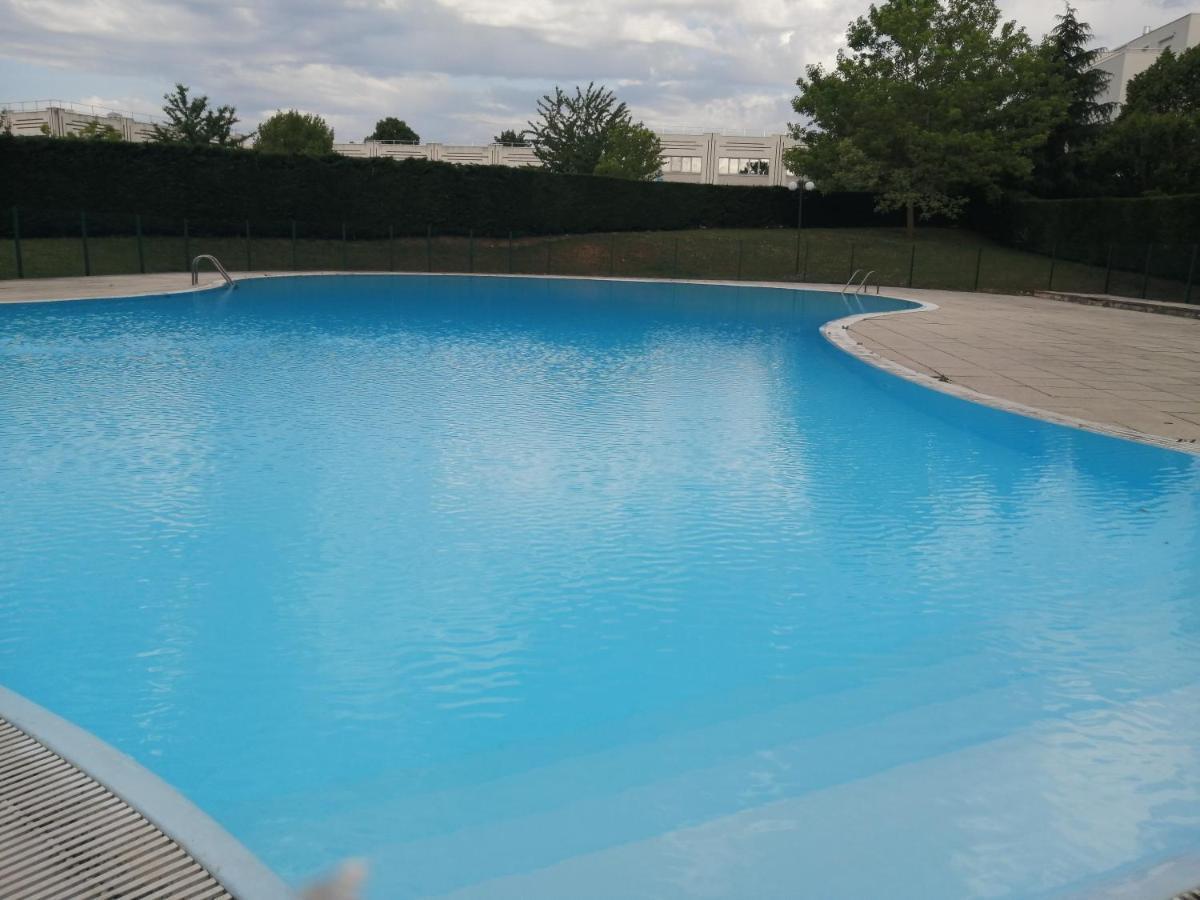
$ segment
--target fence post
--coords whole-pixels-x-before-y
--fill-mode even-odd
[[[807,239],[804,242],[804,253],[801,277],[801,282],[807,282],[807,273],[811,248],[811,241]]]
[[[1200,245],[1193,244],[1190,260],[1186,286],[1185,291],[1185,303],[1191,303],[1192,288],[1198,252]]]
[[[744,240],[738,240],[738,247],[737,270],[737,280],[742,280],[743,262]]]
[[[293,218],[290,222],[290,230],[291,234],[290,245],[290,256],[291,270],[295,271],[297,268],[297,228],[295,220]]]
[[[91,271],[87,227],[86,212],[81,212],[80,218],[81,228],[81,237],[84,268],[84,272],[85,276],[91,276]]]
[[[673,255],[672,274],[672,279],[678,279],[679,271],[678,272],[679,256],[679,238],[677,235],[674,239]]]
[[[395,255],[394,232],[394,225],[389,224],[389,272],[395,272]]]
[[[17,278],[24,278],[23,265],[19,223],[19,214],[17,206],[13,205],[12,212],[13,238]]]
[[[613,276],[615,273],[615,258],[616,238],[616,234],[615,232],[610,235],[610,256],[609,277]]]
[[[185,262],[184,271],[188,271],[191,265],[189,225],[188,218],[183,218],[183,237],[185,256]]]
[[[801,234],[798,228],[796,235],[795,262],[795,273],[799,276],[801,269]]]
[[[548,240],[546,247],[546,274],[549,275],[552,271],[552,240]]]
[[[145,266],[142,225],[140,214],[135,214],[135,225],[139,266],[139,274],[145,274]]]
[[[468,248],[468,272],[473,274],[474,252],[474,236],[473,229],[469,229]]]
[[[1143,283],[1142,287],[1141,298],[1146,300],[1148,293],[1148,286],[1150,271],[1153,245],[1151,242],[1147,247],[1144,269]]]
[[[854,241],[850,241],[850,246],[849,272],[848,279],[852,277],[855,269],[855,253],[856,249]]]
[[[1107,251],[1105,279],[1103,293],[1108,294],[1110,290],[1113,252],[1113,245],[1109,243]]]
[[[433,271],[432,266],[432,224],[428,224],[426,238],[427,272],[431,273]]]
[[[907,284],[907,287],[911,289],[913,284],[915,264],[916,243],[913,243],[910,251],[910,261]]]
[[[975,292],[979,291],[980,276],[983,251],[982,245],[978,250],[973,290]]]
[[[513,270],[513,234],[511,230],[509,230],[508,235],[507,260],[507,270],[508,274],[512,274]]]
[[[246,262],[246,271],[252,271],[251,237],[250,222],[247,218],[245,225],[245,240]]]
[[[342,223],[342,270],[344,271],[348,270],[348,255],[347,232],[347,226],[345,220]]]
[[[1052,246],[1052,250],[1050,264],[1047,290],[1052,291],[1057,257],[1057,241]]]

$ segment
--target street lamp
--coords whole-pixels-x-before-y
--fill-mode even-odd
[[[798,199],[798,213],[797,226],[798,230],[802,230],[803,197],[805,193],[815,189],[815,184],[810,180],[804,179],[804,176],[799,176],[801,180],[791,181],[788,185],[788,189],[797,193]]]

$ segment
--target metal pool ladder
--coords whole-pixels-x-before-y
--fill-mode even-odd
[[[875,274],[874,270],[867,271],[857,283],[854,283],[863,269],[856,269],[852,274],[841,291],[843,295],[853,288],[852,293],[857,294],[865,293],[869,290],[871,276]],[[875,283],[876,294],[879,294],[879,285]]]
[[[230,288],[236,289],[237,285],[220,262],[215,256],[205,254],[196,256],[192,261],[191,266],[191,284],[195,287],[198,283],[198,271],[199,263],[206,260],[212,263],[216,270],[224,279]]]

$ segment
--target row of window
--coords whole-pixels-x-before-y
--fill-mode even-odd
[[[761,158],[735,158],[723,157],[718,159],[718,175],[769,175],[769,160]],[[700,156],[662,156],[662,173],[702,174],[702,162]]]

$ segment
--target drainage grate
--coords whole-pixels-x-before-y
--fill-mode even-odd
[[[58,900],[62,898],[171,898],[175,900],[232,900],[232,896],[215,878],[176,843],[110,791],[21,730],[0,717],[0,897],[19,897],[25,900]]]

